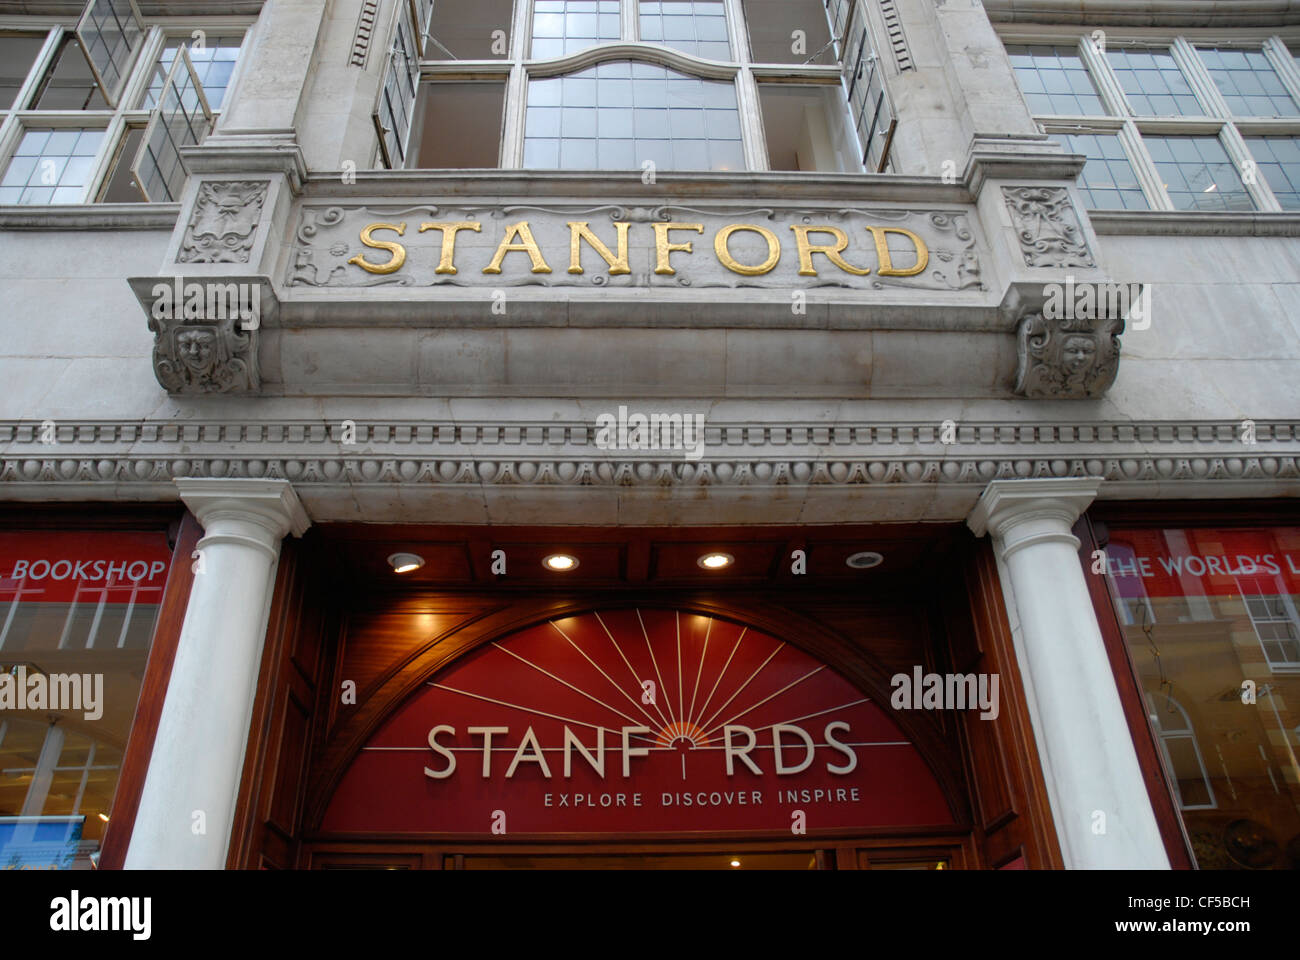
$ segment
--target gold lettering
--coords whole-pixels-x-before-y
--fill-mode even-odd
[[[746,224],[730,224],[715,233],[714,246],[715,252],[720,262],[728,269],[739,274],[749,276],[761,275],[771,271],[777,264],[780,254],[780,241],[773,232],[761,226]],[[741,230],[752,231],[762,236],[768,245],[768,256],[766,260],[755,266],[741,264],[732,257],[728,248],[728,242],[731,235]]]
[[[505,234],[489,266],[483,269],[483,274],[500,274],[502,262],[507,253],[515,251],[528,253],[532,264],[531,272],[546,274],[552,272],[542,256],[527,221],[521,221],[506,227]],[[511,242],[514,237],[519,237],[519,242]]]
[[[669,260],[670,253],[678,251],[687,253],[691,253],[694,248],[691,240],[681,244],[670,243],[668,239],[669,231],[677,229],[687,229],[702,234],[704,230],[703,224],[695,223],[673,223],[655,222],[651,225],[655,229],[657,262],[655,273],[659,275],[673,275],[677,272],[671,266]]]
[[[442,239],[440,260],[434,274],[456,274],[458,271],[454,264],[454,257],[456,234],[462,229],[468,229],[478,233],[482,230],[480,222],[461,221],[459,222],[425,222],[420,225],[418,232],[422,233],[428,230],[442,230]]]
[[[398,242],[372,240],[372,232],[380,229],[395,231],[400,236],[405,234],[406,222],[400,224],[384,223],[371,223],[360,231],[361,242],[369,248],[389,250],[391,257],[389,262],[382,264],[374,264],[367,261],[362,253],[351,258],[346,262],[360,266],[363,270],[375,274],[390,274],[401,268],[406,260],[406,248]]]
[[[857,268],[845,261],[841,254],[848,244],[848,237],[844,231],[834,226],[824,226],[794,225],[790,228],[795,232],[800,265],[798,275],[814,277],[818,275],[812,261],[813,254],[821,254],[827,257],[831,263],[848,273],[857,276],[863,276],[870,273],[869,268]],[[828,233],[834,236],[836,240],[834,245],[815,245],[810,243],[808,236],[809,232]]]
[[[580,240],[585,239],[597,253],[605,260],[609,267],[609,275],[623,275],[631,273],[628,257],[628,231],[630,224],[626,222],[615,223],[617,233],[618,253],[617,258],[609,249],[589,228],[588,222],[567,222],[571,232],[571,262],[568,273],[581,275],[584,271],[581,265],[580,250]]]
[[[912,231],[903,228],[867,226],[874,239],[879,263],[878,276],[914,276],[923,272],[928,265],[929,253],[924,241]],[[887,236],[890,232],[903,235],[910,239],[915,246],[917,258],[914,266],[904,269],[893,268]]]

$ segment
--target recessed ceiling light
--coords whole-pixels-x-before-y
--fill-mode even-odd
[[[884,558],[882,554],[874,551],[862,551],[849,556],[845,561],[847,566],[854,569],[870,569],[882,563]]]
[[[99,819],[105,823],[108,823],[110,820],[109,816],[101,812],[97,814]]]
[[[572,555],[562,553],[550,554],[542,560],[543,566],[553,571],[559,572],[563,572],[575,569],[579,564],[578,559]]]
[[[706,569],[721,569],[729,566],[734,563],[734,557],[730,554],[719,552],[713,552],[702,555],[697,561],[699,566]]]
[[[737,859],[730,860],[730,867],[737,868],[741,866],[741,862]]]
[[[397,574],[401,574],[416,570],[424,566],[425,562],[423,558],[418,555],[407,552],[399,552],[389,556],[387,560]]]

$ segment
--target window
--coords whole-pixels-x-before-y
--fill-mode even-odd
[[[1007,54],[1025,98],[1046,131],[1056,136],[1068,150],[1088,158],[1078,184],[1089,207],[1095,210],[1159,210],[1222,213],[1300,209],[1300,158],[1295,155],[1300,136],[1300,80],[1279,37],[1197,46],[1180,37],[1153,43],[1107,30],[1104,47],[1090,35],[1006,43]]]
[[[140,21],[131,0],[89,0],[78,22],[42,31],[0,32],[0,121],[18,127],[8,154],[0,158],[0,203],[55,204],[106,202],[175,201],[187,174],[178,148],[201,140],[213,124],[212,111],[221,106],[232,83],[244,36],[239,27],[205,28],[203,19],[192,21],[192,26],[151,26]]]
[[[1196,738],[1186,711],[1178,702],[1168,695],[1148,693],[1147,697],[1150,719],[1157,734],[1171,775],[1175,782],[1180,807],[1184,810],[1211,809],[1216,807],[1214,794]]]
[[[1221,48],[1198,48],[1198,53],[1232,113],[1238,116],[1300,116],[1300,109],[1281,81],[1276,71],[1268,61],[1262,50]]]
[[[525,124],[525,167],[577,169],[633,169],[650,160],[660,169],[679,170],[737,169],[743,167],[743,151],[738,109],[733,84],[690,77],[654,64],[622,61],[603,64],[561,77],[531,80]]]
[[[497,33],[500,44],[468,61],[438,33],[439,5],[434,7],[431,57],[412,75],[402,36],[410,31],[411,14],[398,5],[395,53],[375,112],[383,143],[377,163],[392,168],[427,165],[456,168],[494,164],[509,168],[584,170],[697,170],[790,169],[842,172],[885,169],[895,123],[864,17],[849,0],[747,0],[743,4],[712,0],[523,0],[518,19],[528,35],[508,37],[514,19],[505,3],[492,0],[474,7],[479,37]],[[434,143],[453,122],[460,144]],[[760,102],[761,116],[738,109],[741,102]],[[708,63],[688,63],[679,53]],[[477,97],[483,109],[466,106]]]
[[[147,531],[91,532],[36,530],[0,532],[0,673],[8,684],[5,709],[0,711],[0,869],[90,868],[95,862],[106,824],[111,820],[123,749],[129,738],[171,557],[164,533]]]
[[[1149,205],[1117,135],[1109,134],[1064,134],[1059,137],[1070,152],[1085,155],[1088,159],[1080,179],[1080,187],[1091,209],[1149,209]]]
[[[1109,522],[1107,586],[1117,606],[1144,597],[1153,614],[1145,623],[1140,612],[1120,628],[1131,667],[1145,693],[1146,711],[1170,775],[1172,799],[1180,813],[1199,868],[1208,869],[1246,866],[1285,869],[1293,865],[1284,851],[1287,840],[1300,834],[1300,628],[1300,527],[1131,527]],[[1252,833],[1273,839],[1272,856],[1248,864],[1227,840],[1224,829],[1237,821],[1251,821]]]
[[[1285,210],[1300,210],[1300,137],[1287,137],[1262,136],[1246,138],[1246,142],[1253,157],[1280,206]]]
[[[1037,114],[1101,114],[1105,112],[1092,81],[1076,48],[1062,46],[1039,46],[1007,45],[1006,49],[1021,88],[1032,111]]]
[[[705,59],[730,60],[730,52],[724,6],[721,0],[708,0],[704,2],[657,2],[643,0],[639,3],[640,35],[642,40],[667,46]]]

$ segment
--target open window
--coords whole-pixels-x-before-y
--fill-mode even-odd
[[[134,0],[89,0],[81,15],[76,30],[76,35],[102,94],[110,107],[115,107],[130,70],[134,56],[143,43],[146,31]]]
[[[391,170],[406,167],[408,141],[412,122],[414,103],[419,83],[419,61],[416,44],[416,28],[413,21],[417,8],[423,8],[423,3],[414,3],[401,9],[396,24],[393,41],[383,73],[384,79],[372,117],[378,134],[383,164]]]
[[[154,109],[131,168],[135,180],[147,201],[170,202],[178,199],[187,174],[180,153],[181,147],[199,143],[212,127],[212,113],[187,50],[181,47],[173,62],[163,86],[158,106]]]
[[[889,163],[889,153],[897,120],[885,88],[882,64],[871,43],[863,5],[857,4],[846,14],[850,0],[830,0],[829,9],[832,25],[844,24],[843,33],[838,35],[845,87],[854,123],[863,152],[862,163],[867,172],[885,172]]]

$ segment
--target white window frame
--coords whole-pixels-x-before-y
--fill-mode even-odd
[[[1160,746],[1168,777],[1181,810],[1194,810],[1217,809],[1217,800],[1190,717],[1182,704],[1168,694],[1147,692],[1148,717]],[[1174,739],[1186,739],[1191,741],[1202,779],[1211,802],[1206,804],[1184,804],[1177,775],[1167,742]],[[1185,722],[1185,730],[1165,731],[1159,719],[1159,713],[1164,706],[1173,705]]]
[[[1300,52],[1300,29],[1233,28],[1226,37],[1224,28],[1187,29],[1160,33],[1144,30],[1104,28],[1105,48],[1169,49],[1204,110],[1204,116],[1145,117],[1134,114],[1107,59],[1092,42],[1092,28],[1021,25],[999,29],[999,36],[1004,44],[1075,46],[1107,111],[1105,115],[1033,115],[1045,133],[1094,134],[1117,134],[1152,212],[1177,212],[1196,217],[1205,211],[1178,211],[1171,201],[1145,143],[1144,136],[1209,135],[1217,138],[1238,172],[1255,209],[1236,212],[1241,216],[1284,211],[1261,173],[1253,177],[1253,184],[1243,174],[1253,159],[1244,137],[1268,135],[1300,137],[1300,116],[1285,118],[1242,118],[1231,115],[1208,70],[1194,50],[1198,45],[1225,48],[1262,49],[1291,96],[1300,106],[1300,71],[1289,51]],[[1124,210],[1124,214],[1139,215],[1148,211]]]
[[[483,60],[421,60],[417,106],[426,85],[439,82],[494,81],[505,83],[503,116],[497,169],[512,170],[523,169],[525,118],[528,80],[567,75],[603,61],[630,60],[656,64],[700,79],[732,81],[735,85],[746,171],[770,170],[759,95],[759,81],[839,85],[848,97],[841,64],[762,64],[752,59],[742,0],[723,0],[732,55],[732,61],[705,60],[658,43],[642,42],[639,38],[639,0],[621,0],[620,12],[621,40],[601,43],[558,59],[532,59],[529,55],[532,42],[533,0],[514,0],[508,56]],[[420,141],[420,110],[416,110],[408,140],[408,160]],[[873,49],[880,49],[873,22],[865,14],[860,18]],[[851,115],[846,120],[856,139],[856,125]],[[860,158],[870,145],[857,143]],[[862,0],[841,0],[858,7]],[[412,16],[399,10],[393,16]]]
[[[6,170],[27,128],[67,128],[105,129],[80,205],[91,206],[99,203],[115,158],[129,127],[147,126],[154,111],[127,106],[138,102],[147,87],[151,73],[167,37],[188,36],[197,28],[213,34],[242,31],[245,39],[227,89],[226,104],[235,95],[258,19],[247,16],[161,17],[149,19],[144,41],[137,51],[114,108],[107,110],[65,111],[36,110],[27,106],[52,65],[65,37],[75,34],[75,27],[80,18],[13,16],[0,18],[0,30],[29,33],[46,33],[46,39],[8,111],[0,111],[0,171]],[[32,213],[41,210],[42,204],[23,207]],[[214,127],[220,122],[221,111],[213,111]]]
[[[1272,574],[1256,574],[1246,577],[1234,577],[1247,616],[1250,621],[1270,671],[1274,673],[1300,673],[1300,659],[1294,660],[1274,661],[1268,652],[1264,638],[1260,635],[1258,627],[1259,623],[1270,623],[1289,622],[1300,634],[1300,616],[1293,601],[1280,577]],[[1271,596],[1267,594],[1252,593],[1248,595],[1241,584],[1243,580],[1271,580],[1287,614],[1284,619],[1257,620],[1250,609],[1247,597]]]

